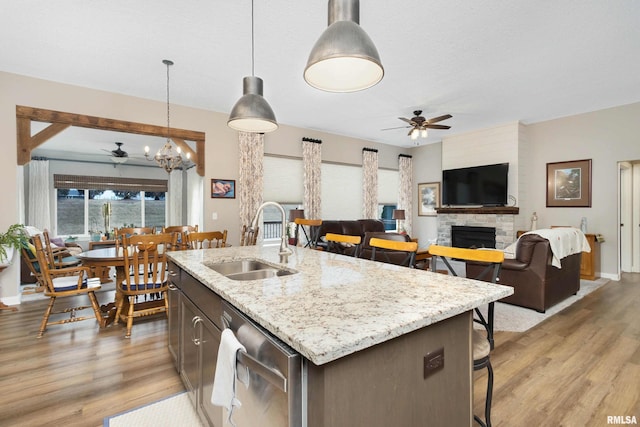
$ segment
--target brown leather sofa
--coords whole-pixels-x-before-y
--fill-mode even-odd
[[[372,219],[360,219],[358,220],[324,220],[320,226],[318,237],[318,246],[326,250],[326,243],[323,238],[327,233],[331,233],[356,236],[360,236],[364,241],[365,233],[370,232],[385,232],[383,221]],[[344,248],[344,254],[353,256],[354,248]]]
[[[539,312],[544,312],[552,306],[572,295],[576,294],[580,288],[580,273],[581,253],[574,254],[561,259],[561,269],[552,265],[552,253],[548,239],[534,234],[528,234],[520,237],[517,244],[515,259],[504,259],[499,277],[499,284],[511,286],[514,288],[514,294],[501,300],[503,302],[533,309]],[[468,263],[467,268],[467,274],[472,277],[480,272],[483,267],[481,265]]]

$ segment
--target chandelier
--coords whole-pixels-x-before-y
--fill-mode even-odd
[[[150,150],[149,146],[145,146],[145,156],[147,160],[155,162],[169,173],[178,168],[181,168],[185,162],[183,160],[180,147],[176,147],[175,152],[171,144],[170,119],[169,85],[169,67],[174,64],[173,61],[166,59],[162,61],[167,66],[167,140],[163,147],[152,157],[149,154]],[[187,159],[191,158],[189,153],[186,154]]]

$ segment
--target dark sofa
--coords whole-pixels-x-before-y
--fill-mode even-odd
[[[372,253],[372,249],[369,243],[370,239],[374,237],[390,240],[401,241],[410,241],[409,235],[385,232],[384,224],[382,221],[373,219],[360,219],[358,220],[323,220],[322,224],[320,227],[318,245],[326,250],[326,242],[322,239],[327,233],[331,233],[356,236],[360,236],[362,240],[359,258],[371,259]],[[381,254],[379,248],[376,257],[378,261],[400,264],[406,259],[406,253],[388,253],[388,258]],[[353,256],[355,249],[352,247],[338,247],[338,251],[345,255]]]
[[[514,294],[499,301],[544,312],[552,306],[572,295],[576,294],[580,288],[580,273],[581,253],[577,253],[561,259],[561,269],[552,265],[552,251],[548,240],[536,234],[527,234],[520,237],[517,243],[515,259],[505,259],[499,276],[499,284],[511,286],[514,288]],[[467,274],[472,277],[480,272],[483,267],[482,265],[467,263]]]

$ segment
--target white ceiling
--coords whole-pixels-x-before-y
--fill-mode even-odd
[[[441,141],[442,137],[516,121],[530,123],[640,101],[640,2],[635,0],[479,0],[367,0],[360,3],[360,24],[376,44],[386,71],[382,82],[369,90],[348,94],[327,93],[309,87],[301,77],[310,49],[327,25],[327,1],[255,0],[255,74],[264,79],[264,93],[280,123],[407,147],[414,146],[405,129],[380,130],[404,124],[397,117],[411,117],[413,110],[422,109],[426,118],[449,113],[454,117],[441,124],[451,125],[451,130],[431,130],[427,143]],[[166,102],[166,70],[161,60],[167,58],[176,62],[171,71],[171,103],[228,113],[242,93],[242,77],[251,74],[251,2],[247,0],[226,1],[214,0],[40,0],[18,1],[3,0],[0,21],[0,70]],[[100,149],[113,149],[118,135],[108,135]]]

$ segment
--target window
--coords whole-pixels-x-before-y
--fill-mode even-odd
[[[122,178],[54,175],[54,186],[56,190],[57,235],[87,235],[91,232],[110,232],[115,228],[126,226],[137,226],[160,227],[165,226],[166,198],[167,185],[165,180],[132,179]],[[105,221],[104,211],[106,206],[110,207],[109,223]]]

